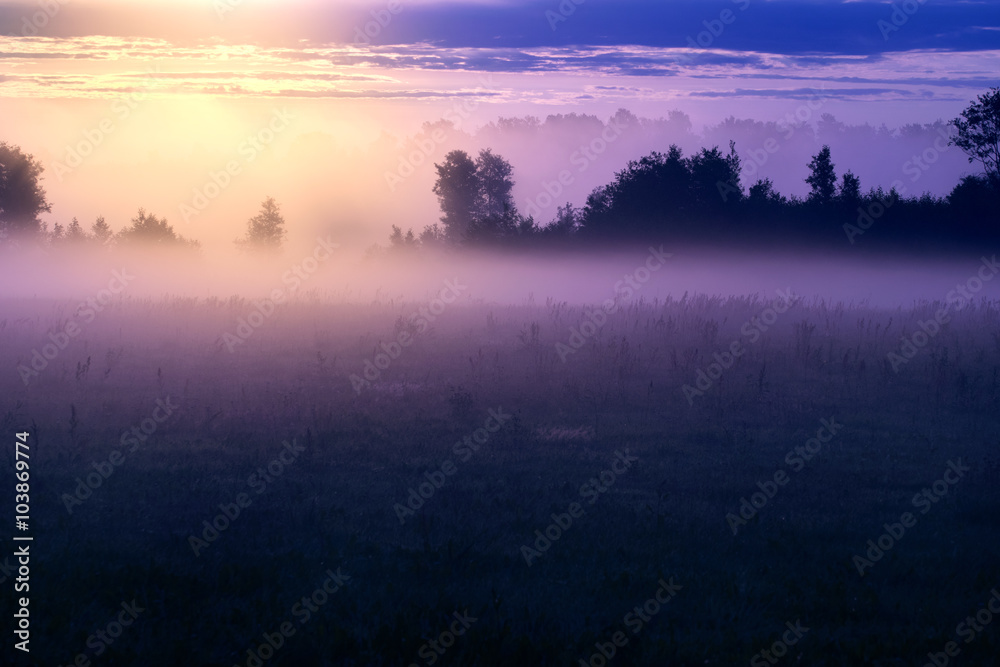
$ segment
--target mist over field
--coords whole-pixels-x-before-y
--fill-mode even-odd
[[[248,257],[234,252],[183,260],[141,250],[85,257],[53,251],[9,257],[0,270],[0,296],[17,299],[71,300],[91,298],[113,278],[113,271],[124,271],[129,278],[120,298],[153,299],[176,297],[260,299],[279,289],[288,300],[305,299],[334,303],[424,302],[438,292],[445,280],[454,279],[467,286],[463,301],[509,305],[553,301],[576,305],[597,304],[609,298],[621,298],[626,286],[625,278],[644,265],[650,249],[641,247],[600,252],[588,250],[520,254],[500,251],[434,252],[374,258],[336,243],[332,234],[316,238],[312,247],[289,248],[279,257]],[[805,299],[891,309],[908,308],[921,301],[943,300],[977,272],[983,257],[939,258],[852,256],[848,253],[824,254],[784,249],[748,254],[729,248],[714,249],[657,243],[650,246],[670,258],[642,284],[633,278],[626,301],[680,298],[686,293],[731,296],[772,293],[776,289],[790,288]],[[313,251],[331,248],[329,259],[316,259]],[[976,297],[997,297],[992,283]]]
[[[994,665],[1000,652],[1000,226],[1000,6],[984,0],[897,2],[818,0],[384,0],[323,3],[312,0],[0,0],[0,605],[0,665],[298,666],[719,665]]]

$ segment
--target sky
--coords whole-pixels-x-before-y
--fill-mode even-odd
[[[707,137],[725,145],[716,128],[729,117],[773,123],[788,119],[816,124],[825,113],[844,124],[897,127],[953,119],[977,95],[998,84],[1000,68],[1000,3],[951,0],[888,2],[817,0],[652,1],[552,0],[325,2],[262,0],[194,0],[113,2],[97,0],[0,1],[0,140],[17,144],[45,163],[52,223],[105,215],[114,229],[123,226],[140,206],[164,216],[183,234],[209,244],[230,243],[266,195],[273,195],[307,231],[334,228],[347,240],[383,238],[391,224],[419,228],[436,220],[432,163],[453,147],[482,148],[490,137],[482,129],[504,117],[586,115],[607,121],[620,107],[649,120],[680,112],[690,120],[690,131],[653,137],[694,149]],[[547,144],[491,135],[514,165],[519,206],[528,205],[567,161]],[[665,145],[644,145],[633,136],[599,161],[566,192],[580,206],[587,191],[609,179],[629,159]],[[802,156],[790,150],[760,168],[786,192],[802,191]],[[915,187],[944,195],[966,167],[964,157],[953,153]],[[416,137],[423,125],[450,118],[459,134],[424,151]],[[886,159],[885,174],[863,173],[863,185],[888,184],[904,169],[909,144]],[[841,152],[857,162],[866,146],[844,140]],[[403,184],[387,182],[387,175],[411,172]],[[739,136],[748,151],[758,139]],[[581,142],[593,139],[581,128]]]

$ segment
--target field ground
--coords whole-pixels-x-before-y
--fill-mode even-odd
[[[32,662],[68,666],[82,653],[95,665],[255,665],[260,645],[265,665],[601,665],[597,644],[614,651],[614,666],[773,664],[756,654],[771,649],[785,665],[922,665],[955,640],[961,665],[994,665],[1000,652],[998,623],[958,627],[1000,590],[1000,303],[982,301],[961,310],[895,371],[886,357],[932,318],[939,303],[891,311],[799,300],[762,328],[752,322],[776,303],[756,299],[699,297],[628,304],[562,359],[557,350],[587,318],[583,309],[562,304],[454,304],[421,331],[407,320],[422,304],[345,305],[303,300],[281,306],[230,353],[223,337],[254,309],[250,300],[119,300],[89,323],[26,385],[17,371],[75,316],[71,302],[5,301],[0,311],[0,431],[6,441],[25,428],[32,442]],[[398,337],[402,331],[413,341],[358,393],[350,380]],[[110,645],[92,637],[133,600],[144,610]],[[474,451],[463,439],[481,437],[491,410],[512,415]],[[412,515],[399,509],[422,483],[443,479]],[[538,546],[555,513],[563,526],[528,565],[522,545]],[[731,518],[757,491],[771,495],[742,526]],[[632,612],[656,596],[661,580],[681,586],[667,603]],[[887,551],[859,574],[855,560],[881,539]],[[734,342],[744,351],[728,369],[710,367]],[[294,631],[271,656],[265,641],[285,624]],[[701,370],[711,385],[689,401],[682,387],[696,384]],[[824,420],[843,426],[824,443],[813,441]],[[307,619],[300,602],[325,583],[337,592],[315,596]],[[1,661],[10,665],[13,639],[5,630]],[[5,587],[0,614],[10,620],[13,602]],[[92,490],[85,479],[100,469],[109,474]],[[156,429],[145,441],[126,433],[145,426]],[[809,629],[800,637],[785,631],[797,622]],[[165,419],[156,401],[177,405]],[[191,536],[206,540],[196,557]]]

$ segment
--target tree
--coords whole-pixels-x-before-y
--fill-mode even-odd
[[[80,224],[80,221],[73,217],[73,220],[66,229],[66,240],[71,243],[84,243],[90,239],[86,232]]]
[[[153,214],[148,214],[140,207],[137,216],[130,220],[130,225],[124,228],[114,238],[120,244],[141,245],[161,247],[167,247],[171,246],[196,248],[199,244],[195,241],[190,241],[178,235],[165,219],[158,218]]]
[[[582,217],[582,212],[577,209],[568,201],[565,206],[558,206],[556,218],[547,224],[542,230],[546,235],[557,236],[569,236],[575,233],[579,228]]]
[[[52,206],[47,202],[45,192],[40,183],[41,175],[44,170],[43,165],[31,155],[26,154],[18,147],[0,141],[0,229],[15,235],[37,235],[41,230],[41,223],[38,216],[43,212],[50,212]]]
[[[392,231],[390,235],[390,247],[396,249],[411,248],[417,246],[417,240],[411,228],[405,235],[405,237],[400,227],[393,225],[391,227]]]
[[[425,226],[419,237],[419,244],[425,247],[439,245],[443,244],[446,240],[444,232],[436,222],[435,224]]]
[[[692,194],[695,202],[703,210],[716,210],[726,203],[740,201],[743,196],[742,186],[740,182],[740,160],[735,149],[735,142],[730,142],[730,151],[728,156],[723,156],[717,145],[711,149],[704,149],[688,158],[687,162],[691,177]]]
[[[434,165],[439,175],[433,191],[438,197],[443,215],[441,218],[447,239],[453,243],[461,243],[468,240],[476,216],[480,190],[476,164],[464,151],[454,150],[447,154],[443,163]]]
[[[631,160],[609,185],[596,188],[587,199],[581,222],[581,231],[591,234],[625,237],[643,235],[692,218],[695,193],[691,171],[691,161],[684,158],[679,147],[672,145],[666,154],[655,151],[637,160]],[[715,157],[725,162],[717,150],[702,155],[696,160],[701,178],[709,178],[708,185],[702,180],[702,185],[710,189],[712,196],[717,198],[716,181],[707,174],[715,173]]]
[[[804,180],[812,187],[808,200],[821,204],[828,204],[833,200],[836,189],[836,176],[834,166],[831,159],[831,152],[828,145],[824,145],[819,153],[813,157],[808,166],[811,172],[810,176]]]
[[[960,147],[967,155],[970,163],[978,160],[983,166],[987,177],[995,187],[1000,186],[1000,88],[994,88],[978,97],[978,101],[973,103],[960,114],[962,115],[952,121],[959,133],[949,142]]]
[[[773,181],[768,178],[763,179],[758,179],[749,189],[748,200],[751,204],[759,206],[766,205],[777,205],[782,206],[787,204],[787,199],[774,189]]]
[[[262,204],[259,214],[248,220],[246,235],[241,239],[236,239],[235,244],[241,249],[254,252],[279,253],[286,233],[285,228],[285,221],[280,212],[280,208],[273,197],[267,197]]]
[[[112,240],[114,235],[110,227],[106,222],[103,216],[99,216],[91,227],[91,237],[97,242],[102,245],[108,245]]]
[[[850,170],[842,174],[842,180],[838,195],[839,200],[849,205],[855,205],[861,198],[860,179]]]
[[[470,235],[478,239],[495,239],[512,234],[517,224],[517,212],[512,193],[514,183],[512,179],[513,169],[509,162],[489,149],[485,149],[480,152],[476,162],[476,175],[478,182],[478,195]]]

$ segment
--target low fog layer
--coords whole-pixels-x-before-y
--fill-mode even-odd
[[[759,294],[765,299],[777,298],[776,290],[789,290],[797,297],[892,308],[908,307],[919,301],[945,301],[961,286],[972,285],[974,298],[999,298],[998,285],[993,282],[994,255],[933,261],[925,259],[873,261],[865,256],[830,258],[804,253],[747,254],[659,245],[598,255],[558,253],[554,255],[463,252],[388,253],[376,258],[337,242],[335,235],[321,234],[310,243],[289,246],[279,258],[248,258],[235,253],[165,255],[123,251],[84,256],[60,250],[28,251],[7,259],[0,268],[0,298],[85,300],[90,298],[145,299],[178,296],[224,299],[232,297],[359,303],[426,303],[454,285],[458,303],[479,302],[515,304],[557,302],[597,305],[611,298],[621,302],[683,297],[685,293],[729,296]]]

